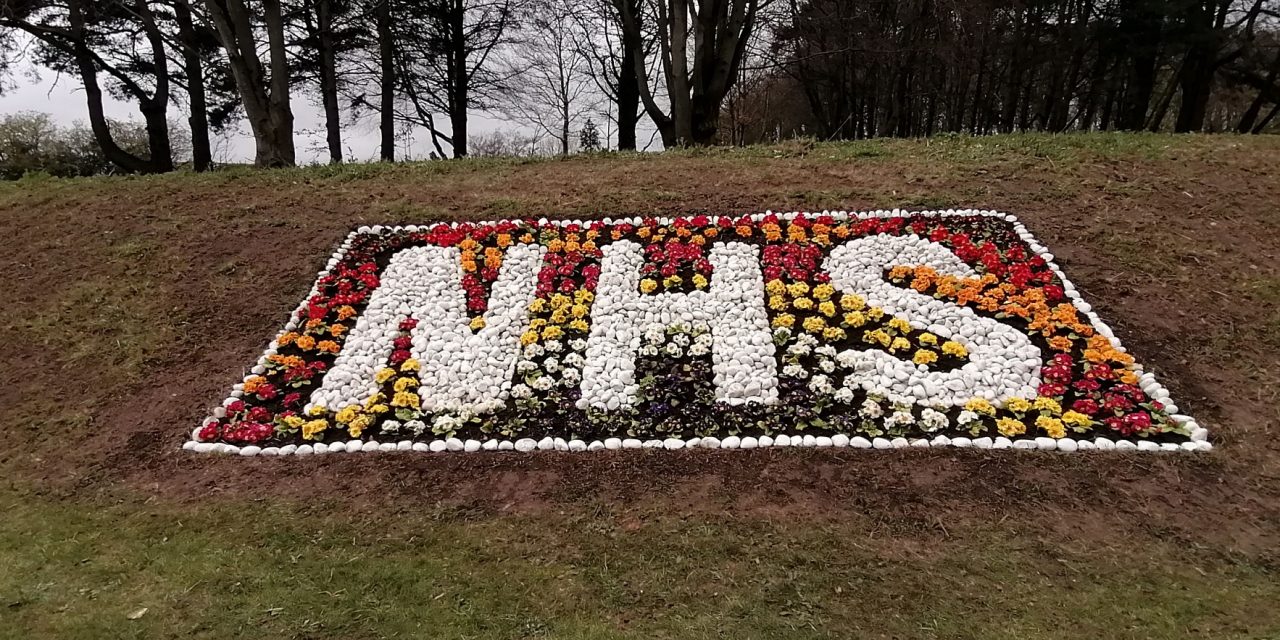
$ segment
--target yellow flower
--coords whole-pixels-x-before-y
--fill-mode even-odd
[[[348,424],[360,414],[360,410],[358,406],[354,405],[349,405],[338,412],[335,417],[336,421],[341,424]]]
[[[861,312],[857,311],[853,311],[844,314],[843,319],[845,325],[856,328],[864,325],[867,321],[866,316]]]
[[[562,336],[563,332],[559,325],[551,325],[543,329],[541,334],[543,339],[548,340],[556,339]]]
[[[779,311],[787,308],[789,303],[787,298],[782,295],[772,295],[769,299],[769,308],[776,311]]]
[[[401,363],[400,371],[405,373],[410,372],[416,372],[420,370],[420,364],[415,358],[410,358]]]
[[[317,417],[323,416],[327,413],[327,409],[322,405],[317,405],[312,406],[307,412],[308,416]]]
[[[977,413],[990,416],[995,414],[995,408],[989,401],[983,398],[973,398],[964,404],[964,409]]]
[[[913,358],[913,363],[920,365],[926,365],[937,361],[938,357],[936,353],[925,349],[917,350]]]
[[[1086,428],[1092,425],[1092,420],[1086,415],[1082,413],[1074,411],[1067,411],[1062,415],[1061,420],[1066,424],[1075,428]]]
[[[834,293],[834,287],[829,284],[824,283],[818,285],[813,288],[813,297],[820,301],[825,301],[830,299]]]
[[[563,324],[567,322],[569,318],[569,308],[561,308],[552,312],[549,319],[551,324]]]
[[[485,318],[481,316],[477,316],[470,321],[469,326],[471,330],[476,331],[484,328],[486,324]]]
[[[536,298],[529,304],[529,311],[532,313],[538,313],[542,312],[545,308],[546,304],[546,300],[542,298]]]
[[[391,405],[397,407],[404,407],[419,408],[420,398],[417,393],[409,391],[402,391],[396,393],[391,402]]]
[[[680,276],[676,275],[672,275],[664,279],[663,284],[665,288],[672,288],[677,286],[681,284],[683,280]]]
[[[912,330],[909,322],[899,317],[893,317],[887,323],[889,327],[901,333],[908,333]]]
[[[847,311],[854,311],[863,309],[865,306],[865,301],[860,295],[854,294],[846,294],[841,296],[840,301],[841,308]]]
[[[538,341],[538,332],[531,330],[523,333],[520,339],[522,346],[527,346],[534,343]]]
[[[823,337],[829,341],[837,341],[842,340],[846,337],[846,333],[843,329],[836,327],[829,327],[823,331]]]
[[[772,322],[772,326],[790,328],[794,325],[795,319],[793,315],[784,313],[775,317]]]
[[[574,292],[574,301],[580,304],[590,304],[594,299],[594,295],[592,292],[585,289],[579,289]]]
[[[1058,419],[1045,416],[1040,416],[1036,421],[1036,426],[1046,432],[1048,436],[1056,439],[1065,437],[1066,433],[1065,428],[1062,421]]]
[[[809,290],[807,283],[803,282],[796,282],[786,286],[789,294],[793,297],[798,297],[807,294]]]
[[[708,287],[708,282],[707,278],[703,275],[699,273],[694,275],[692,279],[693,283],[696,288],[701,289]]]
[[[575,319],[569,323],[568,327],[573,330],[577,332],[587,332],[589,328],[589,324],[585,320],[581,319]]]
[[[412,377],[401,377],[395,381],[393,388],[395,392],[401,392],[418,386],[418,381]]]
[[[367,427],[371,425],[373,420],[370,416],[362,415],[351,422],[348,426],[348,433],[353,438],[358,438]]]
[[[814,308],[814,302],[810,298],[804,297],[797,297],[792,303],[796,309],[807,310]]]
[[[320,419],[307,422],[301,426],[303,440],[311,440],[316,438],[320,434],[327,429],[328,425],[327,421]]]
[[[828,300],[819,303],[818,310],[827,317],[833,316],[836,312],[836,308],[835,304]]]
[[[557,309],[565,307],[572,303],[572,299],[566,295],[561,293],[554,293],[550,301],[553,309]]]
[[[786,285],[779,279],[775,279],[770,281],[765,285],[765,289],[768,294],[774,296],[784,294],[787,290]]]
[[[365,401],[364,406],[367,411],[372,411],[371,406],[372,407],[387,400],[385,394],[380,391],[372,395]]]
[[[918,338],[919,342],[924,345],[928,345],[932,346],[937,344],[937,336],[931,333],[926,333],[921,334]]]
[[[391,408],[386,404],[380,404],[374,404],[371,406],[367,407],[367,409],[370,413],[380,415],[389,412]]]
[[[910,349],[911,345],[909,341],[902,337],[895,337],[891,342],[889,349],[891,352]]]
[[[884,310],[878,307],[873,307],[868,309],[866,313],[867,316],[870,320],[878,322],[883,318],[885,314]]]
[[[570,309],[570,315],[574,318],[582,318],[586,316],[589,311],[589,307],[584,304],[575,304]]]
[[[967,349],[960,343],[953,341],[945,341],[942,346],[942,352],[945,354],[960,358],[964,358],[967,357],[968,353]]]
[[[881,329],[875,329],[877,330],[864,332],[863,340],[869,343],[879,343],[881,346],[886,347],[891,346],[892,338],[889,334]]]
[[[1016,413],[1023,413],[1029,410],[1032,406],[1030,402],[1022,398],[1011,398],[1005,405],[1006,408]]]
[[[997,430],[1003,435],[1007,437],[1013,437],[1025,433],[1025,424],[1019,420],[1008,418],[1001,418],[996,421]]]
[[[1036,398],[1033,405],[1036,410],[1048,412],[1054,414],[1058,414],[1062,412],[1060,404],[1053,398],[1041,396]]]
[[[547,325],[547,320],[543,318],[536,318],[530,321],[530,330],[536,331]]]
[[[802,326],[805,330],[815,334],[821,332],[827,327],[825,322],[822,318],[810,316],[803,321]]]
[[[642,293],[651,293],[655,291],[657,287],[657,283],[654,279],[645,278],[640,281],[640,289]]]
[[[298,429],[305,423],[305,419],[299,416],[293,415],[284,418],[283,421],[286,426],[292,429]]]

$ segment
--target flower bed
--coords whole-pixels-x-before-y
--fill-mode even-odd
[[[357,229],[342,243],[306,298],[245,379],[194,433],[187,449],[268,455],[387,450],[450,451],[669,447],[850,446],[868,448],[951,445],[989,448],[1207,450],[1206,432],[1172,403],[1166,390],[1138,365],[1020,223],[1011,216],[984,211],[894,212],[588,220],[582,221],[518,220]]]

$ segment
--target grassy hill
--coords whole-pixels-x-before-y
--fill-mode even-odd
[[[74,180],[29,179],[0,186],[5,304],[0,381],[0,638],[522,638],[1275,638],[1279,629],[1280,557],[1280,138],[1231,136],[1037,135],[783,146],[529,161],[485,160]],[[844,450],[632,451],[585,455],[339,456],[308,460],[195,457],[178,450],[190,430],[247,367],[307,289],[332,248],[353,225],[441,219],[892,208],[981,207],[1018,213],[1126,344],[1212,434],[1212,455],[1050,455],[1023,451],[915,450],[886,454]]]

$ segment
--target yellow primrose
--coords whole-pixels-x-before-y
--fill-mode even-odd
[[[964,409],[977,413],[987,415],[994,415],[995,409],[993,405],[987,400],[983,398],[974,398],[965,403]]]
[[[299,416],[293,415],[284,417],[283,421],[286,426],[292,429],[298,429],[305,423],[305,419]]]
[[[375,375],[375,382],[379,384],[383,384],[397,374],[394,368],[386,367],[379,370]]]
[[[663,283],[665,288],[672,288],[682,284],[683,280],[680,276],[676,275],[672,275],[664,279]]]
[[[416,372],[420,370],[420,363],[414,358],[409,358],[402,363],[400,369],[401,373]]]
[[[327,429],[328,425],[327,420],[320,419],[307,422],[301,426],[303,439],[308,440],[313,439]]]
[[[311,409],[307,411],[307,415],[314,417],[324,416],[327,412],[327,409],[322,405],[317,404],[311,407]]]
[[[560,293],[554,293],[551,298],[550,303],[553,309],[564,307],[571,304],[571,300],[567,295]]]
[[[348,434],[353,438],[358,438],[368,426],[372,425],[372,418],[368,416],[360,416],[348,425]]]
[[[418,394],[410,391],[402,391],[396,393],[391,402],[391,405],[397,407],[404,407],[419,408],[420,398]]]
[[[864,331],[863,340],[870,343],[878,343],[885,347],[891,346],[892,338],[889,334],[881,329],[877,329],[873,331]]]
[[[865,306],[865,301],[860,295],[854,294],[843,294],[840,299],[840,304],[843,310],[849,311],[862,310]]]
[[[386,413],[390,411],[390,407],[386,404],[379,403],[366,408],[368,411],[374,414],[382,414]]]
[[[909,322],[899,317],[893,317],[887,323],[889,327],[901,333],[908,333],[912,330]]]
[[[772,322],[772,326],[790,328],[794,325],[795,319],[793,315],[784,313],[775,317]]]
[[[913,357],[913,363],[920,365],[925,365],[933,363],[937,361],[938,357],[936,353],[925,349],[921,349],[916,351]]]
[[[584,304],[575,304],[570,309],[570,315],[574,318],[583,318],[589,313],[589,307]]]
[[[960,358],[967,357],[968,353],[967,349],[959,343],[954,341],[945,341],[942,346],[942,352],[945,354]]]
[[[769,299],[769,308],[776,311],[782,310],[787,308],[789,303],[788,299],[782,295],[772,295]]]
[[[1013,398],[1006,402],[1005,407],[1011,411],[1018,413],[1023,413],[1029,410],[1032,406],[1030,402],[1022,398]]]
[[[867,317],[861,312],[857,311],[853,311],[844,314],[843,319],[845,325],[852,327],[862,327],[867,321]]]
[[[1092,425],[1093,420],[1083,413],[1072,411],[1068,411],[1062,414],[1061,420],[1066,424],[1075,428],[1086,428]]]
[[[361,410],[355,405],[350,405],[338,411],[334,418],[339,424],[348,424],[358,416]]]
[[[809,287],[807,283],[803,282],[795,282],[786,287],[789,294],[793,297],[803,296],[809,292]]]
[[[538,332],[531,330],[523,333],[520,339],[522,346],[527,346],[534,343],[538,341]]]
[[[646,294],[654,292],[657,288],[657,282],[652,279],[646,278],[641,280],[639,285],[641,292]]]
[[[842,329],[838,327],[829,327],[823,331],[823,337],[829,341],[836,341],[843,340],[846,336],[846,332]]]
[[[883,318],[885,314],[884,310],[878,307],[873,307],[868,309],[866,313],[867,316],[870,320],[878,322]]]
[[[581,304],[590,304],[594,299],[594,295],[591,291],[584,289],[577,289],[574,293],[574,302]]]
[[[796,309],[807,310],[814,308],[814,303],[812,299],[805,297],[797,297],[792,304]]]
[[[1048,412],[1054,414],[1058,414],[1062,412],[1060,404],[1054,399],[1049,397],[1041,396],[1036,399],[1033,405],[1036,410]]]
[[[530,321],[530,329],[534,330],[538,330],[547,325],[547,320],[544,318],[536,318]]]
[[[911,345],[909,341],[902,337],[895,337],[892,341],[888,349],[892,352],[910,349]]]
[[[770,295],[780,295],[787,292],[787,286],[779,279],[769,280],[765,287],[766,292]]]
[[[582,319],[575,319],[569,323],[568,327],[573,330],[579,332],[584,332],[588,331],[589,327],[588,323]]]
[[[542,298],[536,298],[529,304],[529,311],[533,313],[540,313],[545,309],[546,305],[546,300]]]
[[[826,316],[831,317],[836,313],[836,307],[834,303],[829,300],[821,302],[818,306],[818,310]]]
[[[418,386],[418,380],[412,377],[401,377],[394,382],[393,388],[395,392],[401,392]]]
[[[805,330],[814,333],[822,332],[826,327],[826,323],[822,318],[816,317],[808,317],[803,321],[802,326]]]
[[[550,323],[555,324],[563,324],[567,322],[569,318],[569,312],[570,308],[560,308],[552,312],[549,319]]]
[[[937,335],[927,332],[922,334],[918,338],[919,342],[924,345],[928,345],[932,346],[937,344]]]
[[[470,321],[469,326],[471,330],[476,331],[483,329],[486,325],[485,319],[481,316],[477,316]]]
[[[1065,428],[1062,421],[1058,419],[1045,416],[1040,416],[1036,421],[1036,426],[1046,432],[1048,436],[1056,439],[1065,437],[1066,433]]]
[[[818,285],[813,288],[813,297],[821,301],[825,301],[830,299],[834,293],[834,286],[824,283]]]
[[[554,325],[548,326],[542,330],[542,337],[546,340],[550,340],[560,338],[563,334],[562,330],[559,326]]]
[[[692,279],[693,283],[695,287],[700,289],[708,287],[708,282],[707,278],[703,275],[699,273],[694,275]]]
[[[997,430],[1003,435],[1010,438],[1025,433],[1026,428],[1024,423],[1018,420],[1009,418],[1001,418],[996,421]]]

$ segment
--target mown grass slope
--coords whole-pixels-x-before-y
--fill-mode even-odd
[[[1271,638],[1280,636],[1280,555],[1280,390],[1280,139],[1110,134],[878,141],[525,161],[486,160],[75,180],[28,179],[0,186],[6,312],[0,323],[0,568],[0,638],[417,638],[808,638]],[[445,218],[891,208],[995,208],[1020,215],[1135,354],[1171,388],[1179,404],[1211,429],[1217,450],[1208,456],[1054,455],[1021,452],[919,451],[869,454],[849,451],[623,452],[585,456],[344,456],[311,460],[226,459],[190,456],[177,449],[207,408],[224,395],[306,290],[332,247],[352,226]]]

